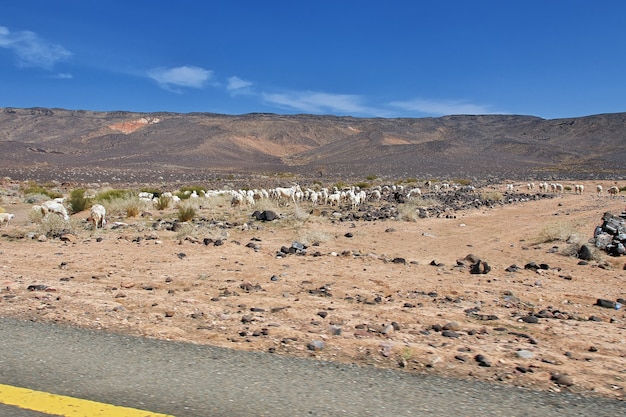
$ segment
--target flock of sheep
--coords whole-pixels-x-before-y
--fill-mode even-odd
[[[538,187],[539,191],[547,193],[548,192],[560,193],[564,192],[564,186],[559,183],[555,183],[539,182]],[[607,193],[611,196],[617,196],[619,193],[619,186],[613,185],[607,189]],[[574,184],[573,187],[575,194],[583,194],[585,187],[583,184]],[[531,182],[526,184],[526,188],[530,191],[535,190],[535,184]],[[599,184],[596,187],[596,193],[600,196],[603,192],[603,186]],[[514,191],[514,184],[506,184],[506,191]]]
[[[195,199],[199,198],[226,197],[233,207],[254,207],[257,202],[264,199],[273,200],[280,206],[308,202],[313,205],[326,205],[331,206],[348,205],[353,211],[366,202],[378,202],[384,199],[393,199],[397,201],[406,201],[416,197],[421,197],[423,187],[429,193],[467,192],[471,193],[477,191],[472,185],[462,186],[445,182],[438,184],[434,184],[430,181],[426,181],[422,187],[407,187],[400,185],[392,185],[376,186],[365,190],[355,186],[343,188],[323,188],[316,190],[309,188],[303,189],[297,184],[290,187],[279,187],[267,189],[239,190],[217,190],[185,191],[183,198]],[[64,203],[66,198],[57,198],[32,207],[33,211],[43,216],[56,215],[67,221],[70,217]],[[106,208],[100,204],[94,204],[90,209],[88,221],[92,224],[94,229],[103,228],[106,223]],[[147,192],[142,192],[138,194],[139,200],[149,203],[156,203],[158,198],[169,198],[175,205],[181,202],[179,195],[169,192],[162,193],[159,197]],[[564,192],[564,186],[559,183],[540,182],[537,187],[540,192],[549,192],[560,193]],[[10,221],[14,218],[14,214],[6,213],[0,213],[0,225],[5,224],[7,228]],[[611,197],[615,197],[620,191],[617,185],[613,185],[606,190]],[[583,194],[585,187],[581,184],[575,184],[572,188],[576,194]],[[515,191],[515,185],[510,183],[505,185],[506,192]],[[535,184],[531,182],[526,184],[525,188],[531,192],[535,189]],[[596,191],[599,196],[603,193],[603,185],[596,185]]]

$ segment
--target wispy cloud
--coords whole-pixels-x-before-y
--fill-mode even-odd
[[[70,73],[58,73],[52,78],[61,79],[72,79],[73,77],[74,76]]]
[[[163,88],[169,91],[178,92],[182,91],[177,87],[194,88],[201,89],[213,76],[213,71],[207,70],[199,67],[191,66],[179,66],[181,67],[167,68],[156,68],[148,71],[147,76],[155,81]]]
[[[419,99],[413,99],[415,100],[403,101],[396,101],[389,103],[391,106],[412,112],[428,114],[440,116],[444,115],[465,114],[486,114],[495,113],[487,106],[474,104],[459,100],[442,101]]]
[[[12,32],[6,27],[0,25],[0,47],[9,49],[17,56],[18,64],[23,67],[35,67],[47,69],[52,69],[55,63],[68,59],[73,54],[61,45],[52,43],[41,38],[35,32],[27,31]]]
[[[319,92],[306,91],[302,92],[276,93],[263,93],[262,96],[265,101],[283,108],[316,114],[325,113],[358,114],[370,114],[376,112],[372,109],[368,108],[362,104],[362,97],[358,95],[335,94]]]
[[[250,88],[253,84],[252,82],[244,80],[236,76],[233,76],[227,79],[228,82],[226,88],[232,95],[243,94],[250,94]]]

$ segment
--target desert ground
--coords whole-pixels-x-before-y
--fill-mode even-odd
[[[605,211],[618,215],[626,209],[624,192],[615,197],[595,192],[596,182],[585,182],[585,192],[579,196],[570,189],[549,198],[529,198],[522,184],[516,184],[515,192],[506,195],[504,182],[475,192],[501,192],[507,202],[445,211],[445,215],[368,221],[344,219],[336,207],[315,207],[306,202],[281,206],[268,202],[262,207],[275,211],[280,218],[268,222],[252,218],[253,207],[232,207],[227,200],[197,205],[193,221],[176,226],[177,209],[145,207],[134,218],[109,212],[106,227],[94,230],[87,221],[88,211],[72,214],[67,235],[54,235],[30,214],[32,204],[21,191],[21,182],[3,180],[0,206],[16,217],[0,230],[0,315],[135,335],[247,350],[486,381],[535,389],[626,399],[626,306],[616,310],[596,305],[598,299],[617,300],[626,298],[626,256],[614,257],[596,249],[592,260],[584,263],[575,255],[580,246],[589,242]],[[486,273],[469,273],[478,258],[491,267]],[[542,268],[525,268],[533,261]],[[604,190],[613,183],[604,180]]]

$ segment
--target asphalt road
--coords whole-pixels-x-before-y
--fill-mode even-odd
[[[544,416],[626,416],[626,402],[563,394],[530,391],[518,388],[368,368],[295,358],[287,358],[267,353],[251,353],[191,344],[156,340],[11,319],[0,318],[0,383],[68,396],[177,416],[276,416]],[[44,416],[0,405],[0,416]]]

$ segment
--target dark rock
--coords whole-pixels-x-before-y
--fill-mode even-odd
[[[479,366],[486,367],[491,367],[491,363],[484,355],[480,354],[477,354],[474,359],[478,362]]]
[[[454,331],[450,330],[443,330],[442,332],[442,336],[447,337],[453,338],[457,338],[460,337],[460,334]]]
[[[348,238],[352,238],[353,236],[353,234],[349,232],[345,234],[344,233],[344,237]]]
[[[615,302],[609,300],[603,299],[597,299],[596,304],[596,305],[604,308],[615,309],[619,309],[618,304]]]
[[[406,260],[405,258],[397,257],[392,260],[392,263],[399,264],[406,264]]]
[[[314,340],[307,344],[307,349],[313,351],[320,351],[324,349],[324,342],[321,340]]]
[[[573,379],[567,375],[555,373],[551,375],[551,380],[555,382],[557,384],[563,386],[570,386],[574,385]]]
[[[535,324],[539,322],[538,318],[532,315],[530,315],[528,316],[522,317],[520,320],[526,323],[533,324]]]
[[[29,285],[27,288],[28,291],[45,291],[48,287],[48,286],[41,284],[31,284],[33,285]]]
[[[582,245],[579,249],[577,254],[579,259],[587,261],[593,260],[593,255],[591,249],[586,245]]]
[[[486,274],[490,272],[491,268],[486,262],[479,260],[479,261],[475,263],[471,266],[470,273],[473,274]]]
[[[326,318],[328,314],[328,312],[326,311],[319,311],[317,314],[318,316],[322,318]]]
[[[540,267],[537,263],[533,262],[529,262],[531,263],[527,263],[524,267],[526,269],[531,269],[536,271],[540,269]]]

